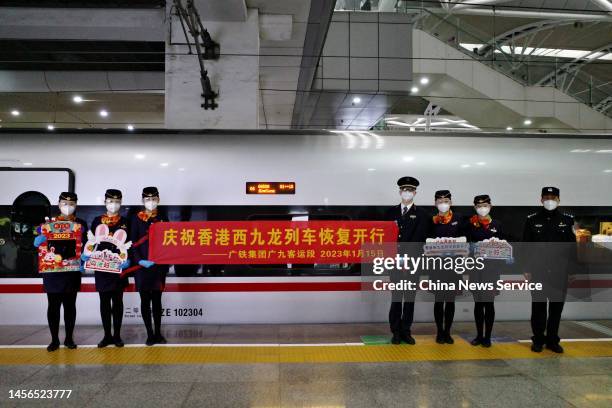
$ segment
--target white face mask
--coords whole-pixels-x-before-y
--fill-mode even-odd
[[[448,212],[450,208],[450,204],[446,203],[441,203],[437,205],[437,208],[440,213],[444,213]]]
[[[144,206],[148,211],[152,211],[156,209],[158,205],[159,204],[155,201],[146,201],[144,202]]]
[[[545,200],[543,203],[543,205],[545,209],[550,211],[555,210],[558,206],[558,202],[555,200]]]
[[[410,191],[402,191],[400,195],[403,200],[408,201],[412,200],[414,197],[414,192]]]
[[[481,217],[484,217],[488,215],[490,211],[490,207],[478,207],[476,210],[477,214]]]
[[[106,208],[109,214],[114,214],[118,213],[119,210],[121,205],[118,203],[111,202],[106,204]]]
[[[73,215],[76,209],[76,206],[70,205],[63,205],[61,206],[60,207],[60,211],[62,215],[67,216]]]

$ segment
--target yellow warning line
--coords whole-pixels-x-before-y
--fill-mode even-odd
[[[327,363],[437,361],[556,358],[589,357],[612,357],[612,341],[586,342],[575,341],[564,344],[565,354],[558,355],[546,350],[541,353],[530,352],[530,345],[523,343],[506,343],[494,344],[492,348],[474,347],[462,340],[458,339],[454,345],[440,345],[430,342],[420,343],[414,346],[404,345],[382,345],[360,346],[347,345],[317,346],[237,346],[217,346],[145,347],[116,348],[112,347],[103,349],[85,348],[70,350],[63,348],[55,352],[49,353],[43,348],[10,348],[0,349],[0,365],[46,365],[65,364],[70,365],[93,364],[196,364],[219,363]]]

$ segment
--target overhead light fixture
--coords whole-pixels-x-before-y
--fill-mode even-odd
[[[507,131],[511,131],[514,129],[510,126],[509,126],[507,127],[506,128]]]
[[[20,115],[20,111],[15,109],[10,112],[12,116],[18,116]]]
[[[523,123],[528,126],[532,124],[533,123],[531,119],[525,119]]]
[[[23,165],[26,166],[31,166],[34,164],[31,162],[24,162]]]
[[[47,130],[52,131],[55,129],[54,125],[50,124],[48,125],[47,126]]]
[[[602,172],[606,173],[612,173],[612,169],[607,169]]]
[[[372,172],[377,170],[374,168],[368,168],[368,171]]]
[[[359,104],[361,102],[361,98],[359,97],[354,97],[352,101],[355,104]]]
[[[143,154],[135,154],[134,157],[136,159],[141,160],[145,158],[146,156]]]
[[[75,95],[72,99],[75,103],[79,104],[83,102],[83,98],[81,96],[77,95]]]
[[[476,165],[481,166],[487,165],[486,164],[486,162],[482,162],[481,160],[481,162],[477,162]]]
[[[108,117],[109,114],[107,110],[103,109],[99,111],[99,115],[102,117]]]
[[[165,162],[159,164],[161,165],[159,166],[164,167],[168,167],[169,165],[169,163]]]
[[[469,164],[462,164],[461,167],[464,168],[468,168],[472,166]]]
[[[414,86],[410,89],[411,93],[417,93],[419,90],[419,88],[415,86]]]
[[[182,172],[186,170],[186,169],[182,167],[177,169],[179,170],[177,171],[181,171]]]
[[[612,153],[612,149],[603,149],[595,151],[595,153]]]
[[[134,126],[130,124],[128,126],[127,124],[127,129],[128,131],[132,131],[134,130]]]
[[[414,157],[412,156],[405,156],[401,159],[406,162],[410,162],[414,160]]]
[[[429,82],[429,78],[425,77],[423,77],[420,79],[420,83],[423,85],[427,85]]]

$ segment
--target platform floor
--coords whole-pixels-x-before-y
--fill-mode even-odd
[[[0,326],[0,407],[24,406],[133,407],[151,406],[220,407],[553,407],[612,407],[612,321],[565,322],[561,328],[566,354],[558,355],[548,351],[538,354],[529,351],[529,322],[496,322],[494,345],[489,349],[469,346],[468,341],[473,335],[472,323],[457,323],[454,328],[456,344],[440,346],[433,341],[433,324],[416,322],[413,331],[417,340],[416,346],[379,344],[386,340],[387,324],[165,326],[164,333],[170,345],[146,347],[141,344],[144,339],[142,326],[126,326],[122,335],[128,346],[121,349],[111,347],[101,350],[94,346],[101,338],[100,328],[78,326],[75,335],[80,348],[49,353],[44,348],[50,339],[45,326]],[[72,393],[69,399],[10,399],[10,390],[71,389]]]

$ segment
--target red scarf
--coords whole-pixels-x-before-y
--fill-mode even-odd
[[[445,214],[447,215],[437,215],[433,216],[433,220],[434,224],[448,224],[451,220],[453,216],[452,210],[450,210]]]
[[[68,216],[60,215],[57,218],[56,216],[56,220],[61,221],[75,221],[76,217],[74,214]]]
[[[145,222],[149,221],[149,219],[158,217],[157,216],[157,210],[153,210],[151,214],[149,214],[145,211],[141,211],[137,213],[138,218]]]
[[[489,230],[488,229],[492,220],[492,218],[488,215],[481,219],[478,215],[474,215],[470,218],[470,222],[474,227],[478,228],[482,226],[485,230]]]
[[[110,226],[114,226],[118,224],[120,220],[121,216],[118,214],[111,216],[104,214],[101,218],[101,223]]]

